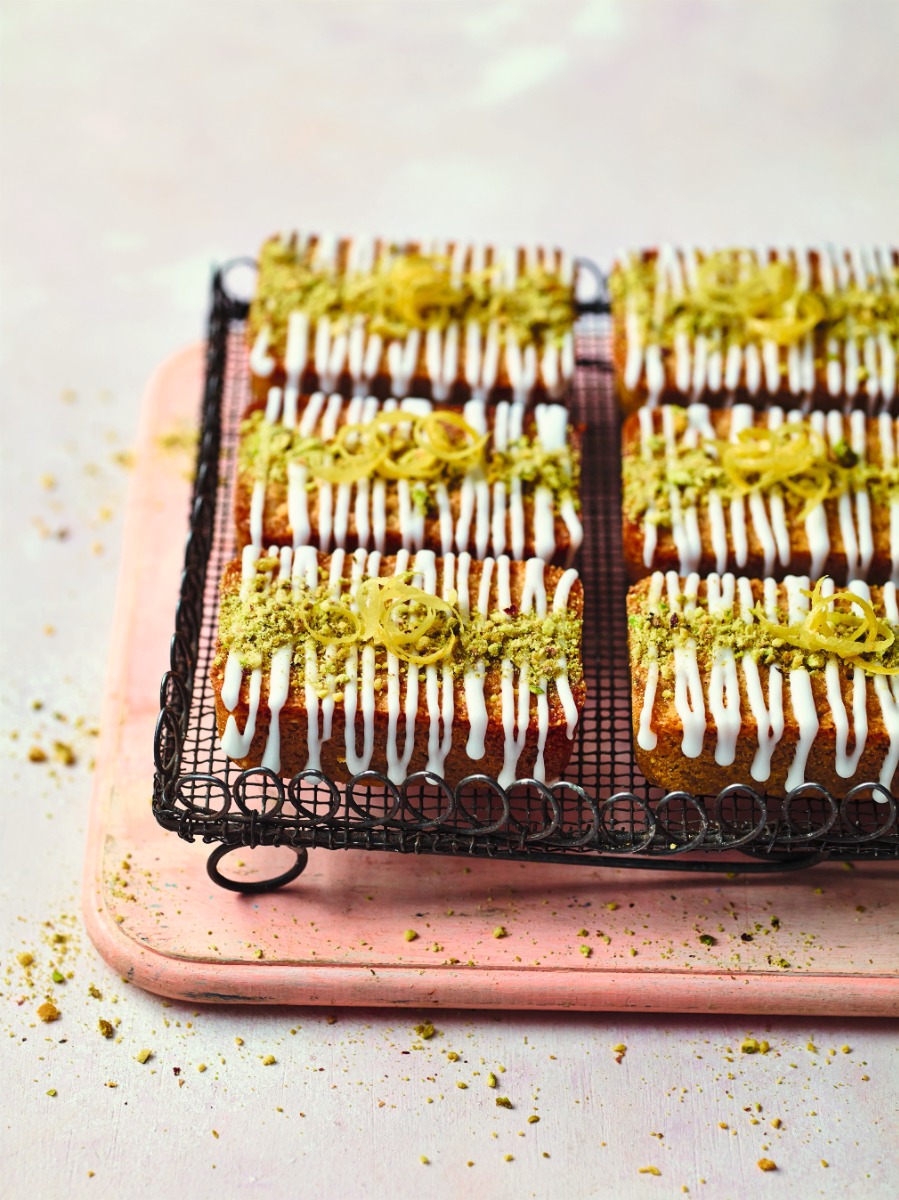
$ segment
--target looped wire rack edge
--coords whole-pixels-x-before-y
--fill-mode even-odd
[[[248,304],[227,290],[227,265],[213,275],[198,460],[169,666],[162,679],[154,745],[153,813],[160,825],[188,840],[222,844],[209,868],[214,880],[224,882],[216,867],[225,846],[287,845],[297,850],[298,866],[272,885],[296,876],[306,859],[302,848],[355,849],[694,871],[779,871],[808,866],[827,857],[858,860],[899,859],[896,799],[877,784],[861,784],[840,801],[818,785],[806,784],[783,797],[767,796],[748,784],[732,785],[713,797],[663,792],[647,784],[636,764],[632,747],[625,600],[627,584],[621,553],[619,418],[611,381],[607,298],[601,271],[596,299],[584,305],[578,326],[576,378],[570,404],[573,421],[584,426],[582,509],[585,539],[579,564],[586,594],[583,657],[589,692],[566,779],[551,786],[523,779],[506,789],[485,775],[473,774],[454,787],[423,772],[397,786],[376,772],[366,772],[345,785],[309,770],[286,782],[262,767],[239,771],[221,752],[217,739],[214,698],[208,676],[216,639],[219,577],[234,553],[233,484],[239,417],[250,396],[243,328]]]

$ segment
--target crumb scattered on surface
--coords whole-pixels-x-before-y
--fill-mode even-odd
[[[777,1165],[773,1160],[766,1158],[760,1158],[757,1162],[757,1166],[763,1171],[768,1172],[777,1170]]]

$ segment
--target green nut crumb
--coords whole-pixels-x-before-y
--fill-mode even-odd
[[[417,932],[411,929],[406,929],[403,934],[403,939],[407,942],[411,942],[417,939],[419,936]]]
[[[497,1077],[493,1072],[489,1072],[487,1076],[486,1083],[488,1087],[492,1089],[497,1087]]]
[[[107,1020],[101,1018],[98,1022],[99,1031],[104,1038],[111,1039],[114,1035],[114,1027],[112,1023]]]
[[[509,1098],[505,1097],[497,1097],[495,1101],[496,1106],[508,1109],[512,1109],[513,1105]]]
[[[135,1057],[139,1063],[144,1064],[152,1057],[152,1051],[148,1049],[141,1049]]]
[[[496,927],[493,931],[493,937],[497,939],[504,938],[508,936],[508,932],[504,926],[501,925]]]
[[[425,1040],[431,1039],[437,1031],[432,1023],[428,1022],[424,1022],[414,1027],[414,1032],[420,1037]]]

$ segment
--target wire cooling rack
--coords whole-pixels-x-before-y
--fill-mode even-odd
[[[221,886],[240,891],[265,891],[295,879],[305,865],[308,847],[373,850],[696,871],[768,871],[803,868],[823,859],[899,859],[896,800],[876,783],[858,785],[841,801],[816,784],[806,784],[783,797],[765,796],[749,785],[732,785],[713,797],[663,792],[647,784],[636,763],[632,744],[625,600],[627,585],[621,546],[619,420],[609,362],[608,306],[603,275],[585,262],[581,270],[597,279],[597,298],[581,307],[577,338],[577,365],[571,404],[572,420],[585,426],[581,516],[586,534],[579,564],[586,597],[583,654],[588,693],[566,779],[549,787],[528,778],[505,788],[486,775],[474,774],[453,787],[423,772],[397,786],[377,772],[366,772],[343,785],[316,771],[305,771],[286,782],[266,768],[237,769],[218,748],[214,697],[209,679],[218,619],[218,582],[225,564],[234,556],[233,491],[238,423],[250,393],[244,332],[247,304],[228,289],[230,265],[213,276],[199,454],[169,668],[163,676],[154,745],[155,766],[153,812],[161,825],[186,839],[218,844],[207,862],[210,875]],[[230,850],[266,844],[293,847],[297,860],[285,874],[259,883],[236,882],[221,873],[218,863]]]

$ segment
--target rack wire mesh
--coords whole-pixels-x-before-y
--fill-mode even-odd
[[[397,785],[373,771],[341,784],[317,771],[304,771],[287,782],[265,768],[238,769],[220,750],[209,670],[214,653],[218,615],[218,583],[225,564],[234,556],[233,493],[238,424],[250,392],[244,331],[247,303],[229,292],[227,266],[213,276],[199,450],[169,668],[163,676],[155,735],[153,812],[161,825],[186,839],[219,844],[208,860],[209,874],[219,885],[255,892],[282,885],[304,869],[307,848],[380,850],[693,871],[770,871],[805,867],[824,859],[899,859],[896,799],[876,783],[857,785],[842,801],[811,782],[782,797],[767,796],[748,784],[733,785],[710,797],[664,792],[647,784],[634,759],[625,606],[627,583],[621,548],[619,420],[609,361],[608,306],[599,272],[600,296],[582,307],[577,336],[577,367],[570,405],[572,420],[583,426],[582,518],[586,535],[579,564],[586,595],[583,656],[589,696],[565,779],[550,786],[525,778],[506,788],[478,773],[453,786],[422,772]],[[232,848],[262,845],[291,846],[297,863],[277,878],[251,884],[229,880],[217,865]]]

